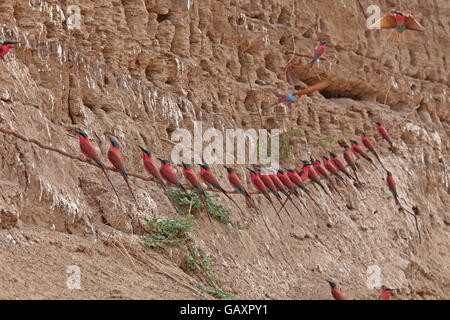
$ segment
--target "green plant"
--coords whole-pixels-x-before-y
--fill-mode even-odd
[[[159,247],[164,248],[165,245],[170,245],[172,246],[186,244],[190,239],[188,232],[190,232],[193,227],[197,225],[196,221],[193,219],[193,215],[186,218],[173,219],[165,218],[166,219],[156,218],[150,220],[146,223],[145,230],[152,235],[146,234],[142,237],[142,240],[148,248]]]
[[[197,193],[191,190],[187,190],[187,192],[191,198],[189,198],[182,190],[178,189],[169,189],[169,194],[171,198],[179,213],[185,215],[191,211],[203,208],[203,203]],[[225,224],[229,224],[234,227],[240,230],[247,229],[247,227],[241,226],[231,220],[229,211],[217,202],[220,196],[216,193],[212,195],[206,192],[205,202],[211,215],[221,222]]]

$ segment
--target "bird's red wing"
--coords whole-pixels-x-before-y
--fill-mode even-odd
[[[320,82],[310,87],[303,90],[297,91],[296,90],[295,94],[297,97],[298,98],[303,95],[311,93],[322,89],[326,87],[330,84],[328,81],[322,81],[324,82]]]
[[[395,28],[397,24],[393,13],[388,13],[373,24],[372,24],[370,28]]]
[[[123,161],[121,155],[113,151],[108,151],[108,158],[110,161],[114,166],[116,168],[120,170],[122,170],[123,165]]]
[[[198,178],[195,173],[188,171],[186,172],[185,173],[185,177],[188,182],[192,185],[194,186],[198,186],[199,182]]]
[[[418,31],[423,31],[425,30],[423,26],[418,22],[414,19],[414,17],[408,14],[406,14],[405,17],[405,22],[406,28],[411,30]]]

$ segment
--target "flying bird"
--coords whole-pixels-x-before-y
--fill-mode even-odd
[[[128,178],[122,157],[121,156],[119,150],[120,149],[119,145],[116,140],[115,141],[112,137],[108,137],[111,143],[110,147],[108,151],[108,158],[115,168],[118,169],[125,181],[131,194],[132,194],[134,200],[137,206],[138,206],[138,204],[134,194],[128,180]]]
[[[327,87],[330,83],[327,81],[323,81],[316,84],[308,88],[301,90],[296,90],[293,81],[288,68],[287,75],[288,81],[291,87],[292,91],[292,93],[284,95],[276,92],[274,92],[275,95],[278,99],[278,101],[271,105],[271,107],[276,105],[280,103],[282,103],[291,108],[293,103],[295,102],[303,95],[309,94]]]
[[[96,150],[91,143],[87,135],[84,131],[80,131],[76,129],[74,129],[77,134],[78,134],[81,152],[88,158],[92,160],[98,165],[99,165],[104,174],[111,185],[119,201],[120,204],[121,202],[120,198],[119,196],[106,171],[106,167],[100,159],[98,155]]]
[[[370,29],[378,28],[382,28],[393,29],[386,37],[388,40],[399,43],[404,43],[410,41],[412,37],[411,31],[417,31],[422,32],[426,29],[410,14],[406,14],[398,10],[392,10],[373,24]]]

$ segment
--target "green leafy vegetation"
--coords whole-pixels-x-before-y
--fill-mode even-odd
[[[185,244],[190,240],[188,233],[193,227],[197,225],[196,221],[193,219],[193,215],[188,217],[176,219],[175,220],[167,218],[164,219],[160,218],[154,218],[146,222],[145,230],[152,235],[145,234],[142,238],[142,240],[148,248],[159,247],[163,248],[167,245],[173,246]]]
[[[170,188],[169,191],[170,198],[172,199],[172,203],[176,206],[178,212],[183,215],[187,215],[191,211],[198,210],[204,208],[203,203],[197,193],[191,190],[187,190],[187,192],[191,198],[190,198],[181,190],[177,188]],[[231,220],[229,211],[218,203],[219,198],[219,194],[214,192],[213,196],[206,192],[205,202],[208,208],[208,210],[214,218],[225,224],[229,224],[234,227],[240,230],[247,229],[247,227],[239,225]]]

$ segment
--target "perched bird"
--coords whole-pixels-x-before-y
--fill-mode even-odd
[[[321,208],[314,198],[312,196],[308,189],[306,187],[303,181],[303,180],[295,170],[287,168],[286,171],[287,175],[292,182],[299,188],[306,193],[311,200],[315,203],[317,207]]]
[[[207,196],[201,185],[200,181],[198,177],[193,170],[192,166],[189,164],[182,162],[183,170],[183,174],[186,180],[191,186],[193,189],[199,196],[208,214],[209,219],[212,223],[211,216],[210,218],[211,215],[208,209],[208,207],[205,200],[206,196]]]
[[[208,165],[200,164],[199,163],[200,168],[201,166],[200,177],[205,184],[212,189],[215,189],[221,192],[235,204],[243,214],[245,214],[244,213],[240,207],[231,197],[220,185],[216,178],[213,174]]]
[[[21,42],[6,40],[2,40],[0,37],[0,57],[4,57],[10,50],[15,44],[19,44]]]
[[[159,158],[157,159],[161,161],[161,164],[159,170],[162,177],[170,184],[179,188],[189,197],[191,197],[187,192],[187,191],[178,179],[169,161],[164,159]]]
[[[112,137],[108,137],[111,143],[110,147],[108,151],[108,158],[115,168],[119,170],[123,177],[129,189],[129,190],[133,197],[136,204],[137,205],[138,205],[137,201],[131,188],[123,161],[119,151],[119,145],[116,140],[115,141]]]
[[[405,14],[398,10],[392,10],[373,24],[370,28],[372,29],[377,28],[383,28],[394,29],[387,35],[386,39],[399,43],[403,43],[407,42],[412,39],[411,31],[425,31],[424,27],[418,22],[417,22],[413,16],[409,14]]]
[[[254,186],[269,202],[277,214],[281,222],[283,223],[281,218],[273,203],[267,190],[267,188],[263,181],[261,179],[256,171],[250,168],[246,168],[250,171],[251,179],[251,181]]]
[[[345,299],[343,295],[337,287],[335,283],[327,280],[328,284],[329,283],[331,291],[331,293],[335,300],[345,300]]]
[[[121,203],[120,197],[119,196],[106,171],[106,167],[100,159],[98,155],[96,150],[91,143],[87,135],[84,131],[80,131],[75,129],[75,132],[78,134],[81,152],[88,158],[92,160],[98,165],[99,165],[104,174],[111,185],[120,203]]]
[[[271,172],[271,173],[267,175],[269,176],[277,189],[277,190],[286,196],[286,198],[285,203],[288,199],[292,203],[294,207],[298,210],[301,215],[303,215],[302,213],[295,203],[292,199],[292,198],[289,191],[288,190],[287,191],[285,186],[275,173]]]
[[[266,190],[270,193],[272,193],[280,203],[282,207],[278,210],[280,211],[284,208],[291,219],[292,219],[289,212],[288,211],[285,206],[285,203],[283,203],[276,187],[273,181],[269,175],[262,172],[263,171],[259,168],[255,168],[253,169],[257,172],[258,176],[264,184],[266,186]]]
[[[314,56],[307,71],[305,75],[308,74],[308,73],[313,66],[316,61],[319,62],[322,56],[325,52],[328,42],[326,41],[321,41],[319,45],[316,48],[314,52]]]
[[[356,140],[350,140],[351,142],[351,147],[352,151],[356,154],[358,154],[368,161],[376,168],[373,162],[373,161],[361,147]]]
[[[353,158],[351,149],[350,148],[348,145],[345,144],[343,145],[344,149],[344,155],[343,153],[344,158],[347,163],[351,168],[352,169],[355,176],[356,180],[358,183],[359,184],[361,184],[357,175],[357,170],[354,158]]]
[[[153,161],[152,159],[151,152],[143,147],[141,146],[137,146],[142,150],[143,154],[143,161],[144,167],[147,172],[151,177],[152,178],[158,182],[165,191],[167,191],[167,188],[165,184],[162,179],[161,173],[160,173],[159,169]]]
[[[389,144],[392,149],[393,147],[393,145],[391,140],[386,129],[385,129],[381,123],[382,122],[375,122],[377,131],[382,138],[386,140]]]
[[[324,166],[331,174],[335,176],[346,186],[347,186],[346,182],[345,181],[341,175],[339,174],[338,170],[333,163],[333,161],[329,160],[329,158],[325,156],[322,157],[322,158],[324,165]],[[345,167],[344,168],[345,170]]]
[[[276,185],[280,190],[280,186],[277,185],[280,183],[291,193],[289,194],[294,194],[299,201],[306,209],[310,215],[312,215],[311,214],[308,209],[304,203],[301,199],[299,194],[296,189],[297,187],[291,180],[288,176],[287,173],[280,169],[279,169],[276,175],[278,183],[277,181]],[[274,182],[275,184],[275,179]]]
[[[374,154],[377,160],[384,169],[385,169],[384,165],[382,164],[381,160],[376,151],[373,144],[367,136],[364,131],[361,131],[361,139],[364,145],[370,152]]]
[[[389,288],[385,287],[387,288],[383,288],[383,290],[378,299],[379,300],[390,300],[390,298],[391,294],[394,289]]]
[[[346,169],[345,165],[343,163],[334,152],[330,152],[329,150],[329,153],[331,157],[330,163],[332,162],[336,168],[337,168],[346,175],[349,179],[353,179],[353,178],[348,172]]]
[[[386,170],[387,175],[386,180],[388,186],[390,191],[394,197],[396,204],[400,206],[401,205],[398,199],[398,195],[396,189],[396,184],[391,172],[390,172]]]
[[[246,201],[252,209],[253,208],[259,214],[258,209],[253,201],[253,200],[249,194],[244,187],[241,181],[237,175],[235,170],[232,168],[224,166],[228,173],[228,178],[229,182],[235,191],[239,192],[239,193],[245,197]]]
[[[334,201],[334,200],[328,192],[320,181],[319,175],[318,174],[308,161],[302,160],[304,161],[302,161],[304,165],[303,168],[307,174],[309,179],[310,179],[315,183],[320,186],[325,193]]]
[[[327,180],[329,184],[333,189],[341,198],[345,203],[345,201],[343,197],[340,192],[336,189],[334,182],[331,178],[328,173],[322,165],[318,159],[313,162],[313,167],[318,174],[319,174]]]

